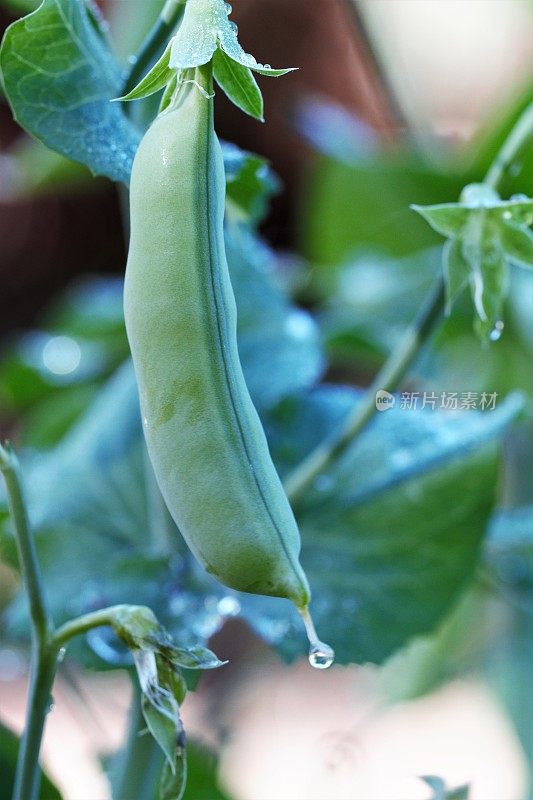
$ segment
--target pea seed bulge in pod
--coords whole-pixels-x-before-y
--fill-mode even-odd
[[[532,329],[533,275],[533,7],[525,2],[371,0],[163,0],[0,0],[0,800],[527,800],[533,792],[532,693],[533,642]]]

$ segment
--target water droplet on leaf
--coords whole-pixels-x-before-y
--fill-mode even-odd
[[[236,34],[238,33],[238,28],[237,24],[233,21],[231,21],[228,23],[232,31]]]
[[[230,3],[226,2],[224,4],[225,13],[229,16],[231,14],[232,10],[232,6]]]
[[[504,329],[504,322],[500,320],[494,324],[492,329],[489,334],[490,341],[494,342],[499,340],[501,336]]]

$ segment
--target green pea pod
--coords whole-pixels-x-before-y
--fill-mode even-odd
[[[158,116],[142,140],[135,158],[131,180],[131,238],[125,285],[125,320],[139,388],[144,434],[158,484],[172,516],[199,562],[225,585],[240,591],[290,598],[300,610],[307,607],[310,597],[308,582],[299,561],[300,537],[295,519],[270,456],[263,429],[246,386],[237,351],[235,302],[228,272],[223,235],[225,180],[221,150],[213,125],[212,81],[209,66],[196,69],[195,80],[183,88],[176,104]]]

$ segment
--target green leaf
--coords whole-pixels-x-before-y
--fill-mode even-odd
[[[169,68],[170,50],[170,42],[160,58],[136,86],[127,94],[117,99],[121,101],[140,99],[147,97],[161,90],[176,76],[176,71]]]
[[[199,645],[195,645],[187,648],[182,648],[174,646],[164,651],[167,658],[174,664],[180,667],[188,669],[212,669],[223,665],[227,662],[220,661],[216,655],[208,649]]]
[[[134,651],[135,663],[142,691],[142,712],[150,732],[164,754],[166,760],[173,772],[175,768],[176,750],[180,749],[183,738],[183,727],[179,713],[179,705],[170,688],[162,683],[157,671],[156,660],[153,651]]]
[[[178,73],[174,72],[165,89],[162,96],[159,108],[159,113],[165,111],[169,106],[171,102],[177,87],[177,74]]]
[[[229,800],[228,795],[219,787],[217,777],[217,763],[216,756],[204,745],[198,742],[189,740],[187,744],[187,785],[184,795],[184,800]]]
[[[259,88],[249,68],[244,66],[233,60],[218,47],[213,56],[213,69],[215,79],[231,101],[244,112],[259,120],[264,122],[263,111],[263,99]]]
[[[132,159],[140,137],[139,132],[124,114],[120,104],[108,102],[120,93],[121,72],[82,0],[45,0],[35,12],[13,23],[6,31],[0,53],[0,65],[6,94],[16,119],[20,125],[51,148],[74,160],[87,165],[94,174],[105,175],[114,180],[128,182]]]
[[[11,800],[14,786],[14,782],[19,745],[19,741],[15,734],[5,727],[0,724],[0,800]],[[41,781],[40,791],[38,796],[40,800],[60,800],[61,796],[58,790],[52,783],[48,777],[44,775]]]
[[[469,218],[469,209],[456,203],[444,203],[442,204],[423,206],[411,204],[411,209],[420,214],[436,232],[441,234],[446,237],[456,237],[460,235]]]
[[[185,747],[178,746],[172,769],[167,761],[164,765],[159,786],[159,800],[180,800],[183,798],[187,782],[187,762],[186,758]]]
[[[222,142],[226,179],[226,203],[228,212],[238,220],[255,224],[262,220],[266,214],[271,196],[279,190],[279,181],[266,160],[260,156],[244,151],[226,142]]]
[[[227,17],[223,2],[219,0],[188,0],[185,8],[185,12],[180,26],[171,43],[170,66],[174,69],[186,69],[207,64],[211,59],[217,47],[218,31],[220,26],[228,24]]]
[[[321,638],[333,646],[339,663],[382,662],[415,636],[432,632],[473,576],[493,503],[500,461],[495,443],[516,415],[521,402],[511,398],[492,412],[469,411],[455,417],[436,411],[413,411],[397,407],[381,414],[338,463],[320,477],[296,510],[302,536],[302,561],[314,592],[311,608]],[[285,476],[308,452],[334,430],[357,401],[357,393],[338,387],[323,387],[317,391],[283,403],[268,421],[269,443],[278,467]],[[242,612],[256,630],[289,658],[301,653],[304,647],[297,616],[287,625],[287,610],[266,599],[241,597]]]
[[[477,314],[474,327],[481,338],[498,339],[503,328],[502,316],[503,306],[508,290],[508,268],[504,254],[504,239],[509,240],[506,247],[520,256],[533,251],[527,229],[517,229],[516,236],[512,236],[513,230],[509,221],[519,206],[518,218],[524,215],[524,201],[501,201],[495,190],[483,184],[469,184],[462,190],[460,203],[416,208],[426,219],[432,227],[456,242],[447,245],[444,251],[444,269],[447,286],[447,309],[463,289],[465,277],[469,279],[474,307]]]
[[[178,69],[192,68],[209,62],[219,46],[229,58],[236,63],[270,77],[277,77],[291,71],[294,68],[282,69],[272,69],[269,65],[259,64],[254,57],[244,51],[238,42],[236,26],[228,18],[227,8],[224,0],[188,0],[183,20],[171,44],[170,67]]]
[[[470,272],[470,268],[468,263],[464,257],[462,249],[462,241],[459,239],[450,239],[444,244],[443,251],[443,265],[446,287],[446,304],[447,312],[449,315],[454,302],[467,286],[469,281]]]
[[[529,269],[533,269],[533,235],[530,230],[523,225],[507,221],[504,221],[499,230],[500,234],[500,243],[506,257],[516,265]]]

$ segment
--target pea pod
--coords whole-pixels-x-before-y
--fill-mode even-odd
[[[289,598],[302,610],[311,599],[307,580],[299,562],[300,538],[295,519],[270,456],[265,435],[245,383],[237,351],[235,303],[226,261],[223,233],[225,178],[221,150],[213,125],[212,82],[209,65],[196,70],[193,81],[183,88],[176,104],[158,116],[144,136],[134,160],[131,182],[131,237],[125,284],[125,311],[126,325],[138,383],[145,440],[159,486],[172,516],[199,562],[226,586],[241,591]]]

